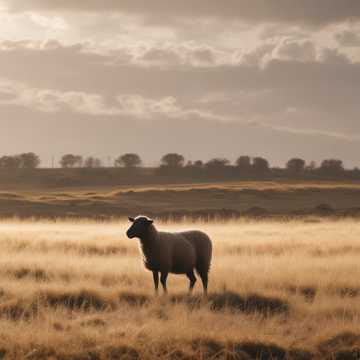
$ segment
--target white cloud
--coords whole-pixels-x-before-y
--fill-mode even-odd
[[[68,26],[64,18],[57,16],[46,16],[36,13],[29,13],[29,16],[32,21],[37,25],[43,28],[47,29],[51,29],[56,31],[59,30],[64,30],[68,29]]]
[[[224,117],[215,115],[208,111],[194,108],[185,108],[179,105],[174,97],[169,96],[161,99],[146,98],[142,96],[134,94],[124,94],[118,95],[108,98],[98,94],[71,91],[63,92],[59,90],[31,88],[23,84],[2,80],[0,83],[0,105],[7,105],[25,107],[37,111],[48,113],[69,112],[88,115],[89,116],[126,116],[146,120],[156,120],[157,116],[178,119],[186,119],[194,116],[198,118],[213,120],[228,120]]]

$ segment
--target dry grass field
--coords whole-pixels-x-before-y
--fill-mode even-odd
[[[175,359],[179,360],[218,359],[358,359],[360,355],[360,223],[353,220],[324,220],[313,218],[301,221],[237,221],[212,224],[183,222],[158,224],[162,229],[177,230],[199,228],[209,233],[214,243],[214,259],[210,276],[210,292],[207,300],[201,299],[201,287],[198,281],[193,297],[187,297],[188,280],[182,276],[169,276],[169,296],[154,298],[151,274],[143,269],[136,239],[130,240],[124,237],[128,224],[124,222],[66,221],[33,221],[3,220],[0,224],[0,359],[76,359],[80,360],[117,359]]]
[[[107,187],[51,188],[23,190],[15,182],[9,190],[0,192],[0,218],[18,216],[25,218],[32,217],[62,218],[91,217],[106,219],[113,217],[121,217],[130,214],[146,213],[154,216],[165,215],[175,213],[189,217],[194,213],[205,215],[212,212],[216,212],[226,209],[236,215],[245,214],[254,215],[254,209],[262,209],[266,214],[285,216],[296,214],[318,214],[318,206],[325,204],[334,210],[334,215],[360,215],[360,184],[353,182],[330,182],[320,181],[316,182],[286,181],[240,181],[204,184],[168,184],[125,187],[127,186]]]

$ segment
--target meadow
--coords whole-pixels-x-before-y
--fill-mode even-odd
[[[0,218],[15,216],[25,218],[37,217],[46,218],[86,218],[107,219],[143,213],[153,216],[178,219],[184,217],[200,218],[204,219],[210,214],[218,214],[220,218],[225,218],[259,215],[279,216],[308,215],[360,216],[360,186],[358,182],[295,181],[236,181],[234,182],[217,182],[198,184],[194,183],[184,184],[153,184],[134,186],[123,186],[59,187],[30,188],[24,189],[16,182],[7,184],[9,189],[0,191]]]
[[[171,231],[193,228],[198,228],[208,233],[214,242],[214,256],[210,276],[209,297],[203,300],[200,280],[192,297],[187,295],[188,282],[185,276],[170,275],[168,282],[169,296],[154,297],[151,273],[144,270],[136,239],[128,240],[124,234],[129,224],[124,221],[100,222],[85,220],[68,221],[24,220],[1,220],[0,228],[0,359],[76,359],[80,360],[117,359],[171,359],[186,360],[211,359],[358,359],[360,355],[360,222],[348,219],[321,219],[312,217],[300,220],[278,221],[239,220],[210,223],[184,221],[177,223],[169,222],[157,223],[158,227]]]

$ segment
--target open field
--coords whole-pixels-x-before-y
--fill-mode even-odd
[[[201,285],[197,283],[194,297],[186,297],[188,282],[184,276],[169,276],[169,297],[154,298],[151,274],[143,269],[136,239],[128,240],[124,235],[129,224],[122,222],[68,221],[1,221],[0,226],[0,275],[1,279],[0,320],[0,358],[13,359],[190,359],[358,359],[360,352],[360,222],[353,220],[332,220],[313,219],[305,221],[236,221],[213,223],[165,223],[157,225],[163,229],[175,230],[196,227],[208,232],[214,243],[214,258],[210,279],[210,293],[207,301],[201,300]]]
[[[178,219],[184,216],[203,219],[212,215],[222,218],[236,218],[241,216],[278,215],[282,216],[295,215],[313,215],[360,216],[360,184],[348,182],[253,181],[232,182],[195,184],[166,184],[135,186],[72,188],[63,188],[35,190],[21,190],[15,184],[10,191],[0,191],[0,217],[48,217],[52,218],[65,217],[110,218],[142,213],[160,217],[172,217]]]

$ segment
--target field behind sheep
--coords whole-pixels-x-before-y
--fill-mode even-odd
[[[199,280],[193,297],[187,296],[188,280],[183,276],[170,275],[168,282],[169,296],[154,298],[151,273],[145,271],[141,262],[137,240],[128,240],[125,235],[128,224],[124,222],[66,221],[32,221],[4,220],[0,224],[0,358],[11,359],[176,359],[180,360],[217,359],[360,359],[360,223],[353,220],[327,220],[314,218],[310,220],[272,221],[235,221],[212,224],[206,223],[159,223],[158,227],[170,231],[197,228],[207,232],[214,242],[214,255],[210,279],[209,298],[205,300],[201,298],[202,289]]]
[[[245,216],[263,216],[272,217],[321,215],[337,217],[355,217],[360,218],[360,183],[356,182],[296,181],[255,181],[217,182],[198,184],[156,184],[150,185],[103,187],[99,186],[85,187],[55,188],[49,187],[41,189],[33,188],[24,190],[16,181],[8,185],[6,192],[2,186],[0,193],[0,218],[29,218],[33,217],[51,219],[65,218],[69,219],[88,218],[105,220],[143,213],[159,218],[180,220],[181,218],[206,219],[213,214],[217,218],[224,219],[237,218]]]

